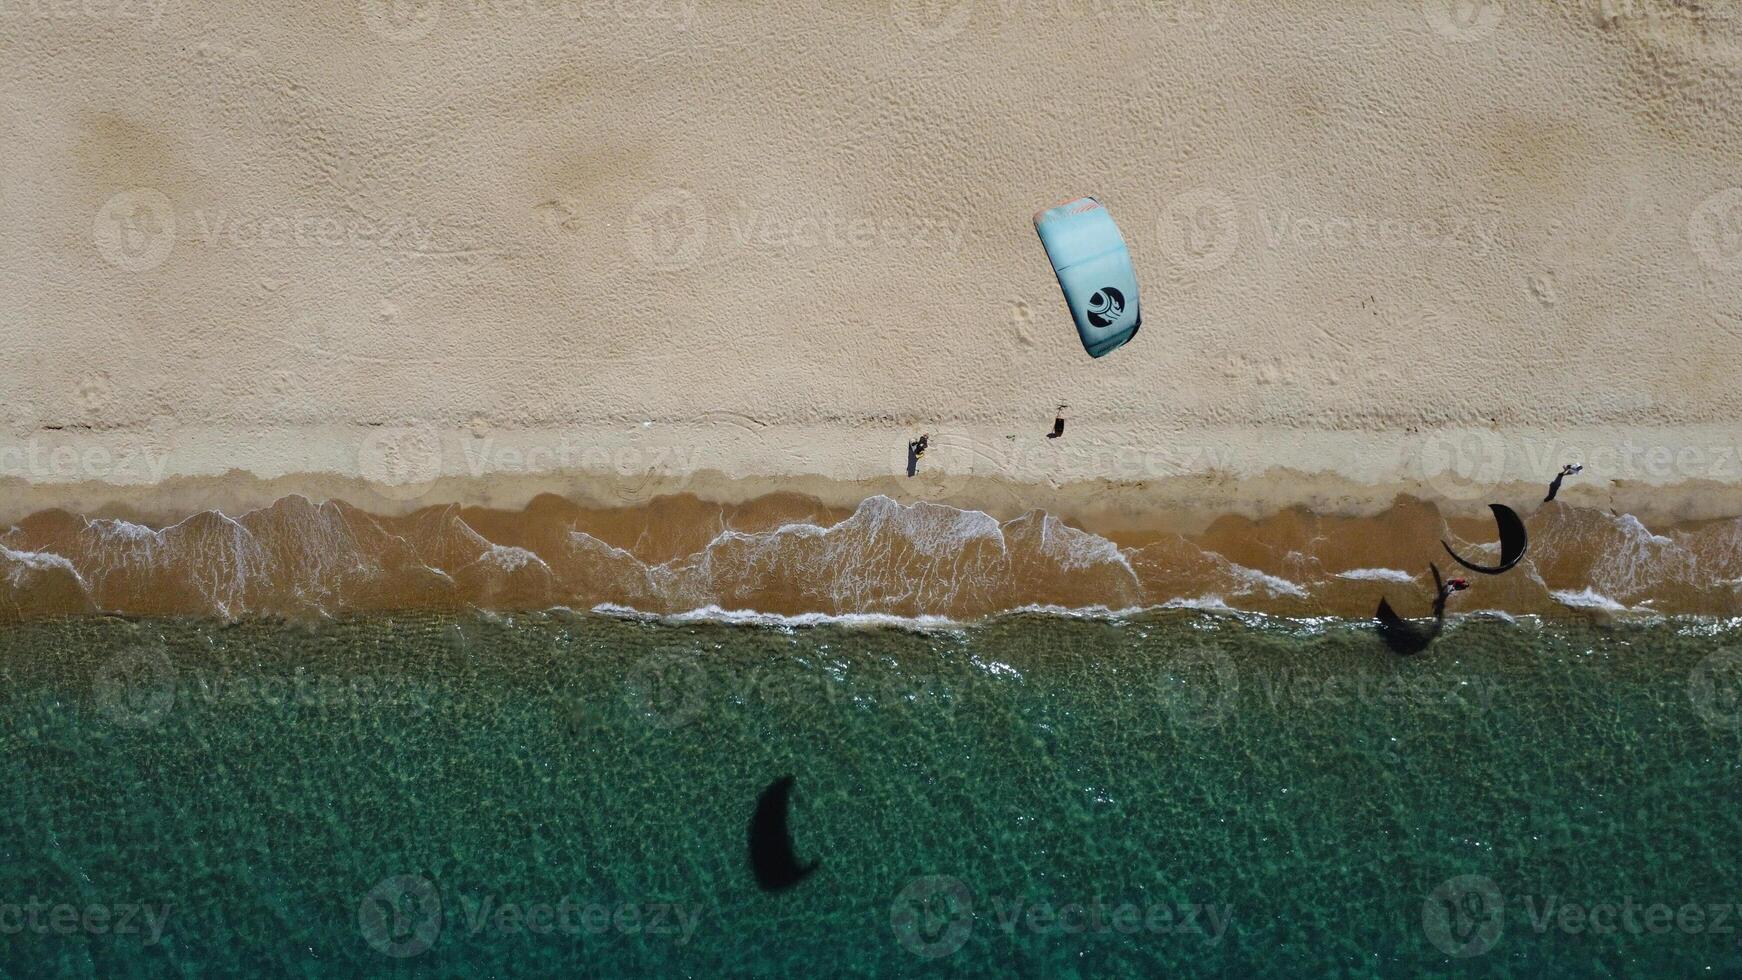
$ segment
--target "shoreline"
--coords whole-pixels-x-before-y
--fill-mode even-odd
[[[291,494],[242,513],[207,508],[157,528],[120,515],[80,515],[60,508],[37,512],[0,531],[0,620],[87,613],[212,615],[224,619],[418,609],[534,610],[618,608],[661,617],[714,608],[735,614],[926,617],[968,620],[1030,607],[1124,610],[1172,606],[1290,617],[1367,617],[1383,596],[1407,616],[1426,608],[1429,562],[1453,570],[1441,542],[1479,560],[1495,534],[1492,518],[1468,517],[1405,494],[1371,515],[1321,515],[1299,506],[1256,519],[1226,512],[1196,531],[1095,529],[1040,508],[1007,517],[939,502],[871,495],[846,508],[787,489],[731,504],[680,493],[637,505],[596,506],[547,492],[518,508],[429,504],[401,515],[374,513],[344,500]],[[1491,609],[1513,615],[1610,619],[1638,614],[1742,615],[1742,518],[1660,523],[1567,499],[1524,510],[1531,546],[1518,573],[1477,579],[1453,610]]]
[[[655,423],[603,430],[502,430],[405,425],[232,431],[43,430],[26,439],[0,443],[0,524],[54,508],[161,527],[206,509],[236,515],[293,495],[346,501],[374,514],[399,516],[436,503],[516,509],[550,493],[590,506],[636,506],[679,493],[730,506],[778,493],[801,494],[829,507],[850,508],[879,493],[905,503],[926,500],[1009,518],[1034,508],[1102,534],[1197,533],[1225,515],[1261,520],[1298,507],[1320,516],[1372,517],[1404,495],[1432,502],[1450,516],[1480,516],[1491,499],[1533,506],[1561,463],[1582,462],[1587,469],[1564,486],[1560,499],[1659,523],[1742,517],[1742,434],[1729,426],[1597,427],[1564,430],[1448,428],[1413,433],[1235,428],[1195,431],[1161,439],[1074,422],[1062,440],[990,426],[918,425],[875,429]],[[915,478],[904,477],[906,439],[925,431],[932,442]]]

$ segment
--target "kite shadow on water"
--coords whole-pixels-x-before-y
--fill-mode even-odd
[[[1386,598],[1381,598],[1375,616],[1378,623],[1380,637],[1393,652],[1401,656],[1407,656],[1419,653],[1432,643],[1443,628],[1445,607],[1451,594],[1468,588],[1467,580],[1460,578],[1444,580],[1436,564],[1429,564],[1436,588],[1436,596],[1433,603],[1433,621],[1430,627],[1421,627],[1402,617],[1393,610]]]
[[[796,885],[818,868],[820,861],[803,864],[798,860],[789,826],[790,796],[795,777],[788,775],[778,779],[762,791],[748,829],[748,848],[751,867],[759,887],[766,892],[783,891]]]

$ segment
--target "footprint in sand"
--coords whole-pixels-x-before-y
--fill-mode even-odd
[[[1033,314],[1027,302],[1019,299],[1011,302],[1009,312],[1009,321],[1014,329],[1018,341],[1026,346],[1034,346],[1035,342],[1032,333]]]

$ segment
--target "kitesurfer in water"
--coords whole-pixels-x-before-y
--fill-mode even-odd
[[[1576,464],[1566,464],[1551,483],[1543,502],[1549,502],[1555,500],[1565,477],[1576,474],[1582,471],[1582,465]]]
[[[1435,619],[1443,619],[1446,604],[1451,595],[1468,588],[1468,580],[1460,577],[1448,579],[1439,585],[1437,594],[1433,607]],[[1435,567],[1434,572],[1436,579],[1438,578],[1438,571]]]
[[[1436,589],[1436,595],[1433,604],[1434,621],[1424,630],[1405,620],[1395,612],[1385,598],[1381,599],[1375,615],[1379,625],[1379,636],[1393,652],[1402,656],[1414,655],[1426,649],[1443,629],[1446,604],[1451,595],[1468,588],[1468,581],[1462,578],[1443,579],[1437,566],[1429,563]]]

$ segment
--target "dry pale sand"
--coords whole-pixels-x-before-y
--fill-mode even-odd
[[[1473,508],[1497,487],[1525,494],[1572,458],[1591,466],[1566,492],[1575,503],[1697,517],[1742,513],[1742,426],[1742,8],[1731,2],[1429,3],[985,0],[757,6],[670,0],[292,2],[253,7],[174,0],[0,0],[0,521],[51,506],[164,515],[260,505],[294,490],[400,512],[444,499],[514,507],[542,489],[613,504],[678,490],[727,499],[792,488],[839,506],[876,491],[1015,511],[1033,505],[1109,527],[1305,504],[1328,513],[1375,510],[1401,491]],[[1096,362],[1082,353],[1028,218],[1038,206],[1084,192],[1106,201],[1130,240],[1143,290],[1145,330],[1130,346]],[[918,480],[901,479],[904,441],[923,429],[935,438]],[[1065,402],[1066,439],[1040,438]]]

